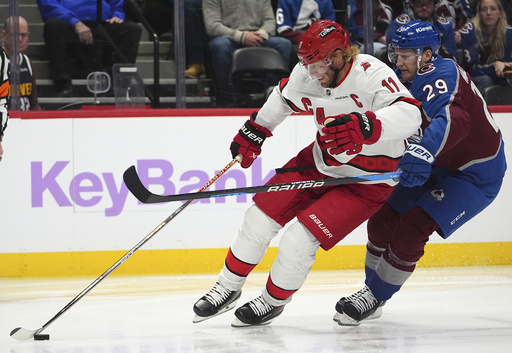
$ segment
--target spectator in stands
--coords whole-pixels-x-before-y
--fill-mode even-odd
[[[299,41],[304,32],[311,26],[311,24],[321,19],[327,19],[335,21],[335,13],[332,0],[278,0],[276,15],[277,31],[279,35],[290,40],[294,44],[298,44]]]
[[[202,0],[184,0],[184,20],[185,58],[187,64],[187,68],[185,74],[187,78],[198,78],[206,74],[205,63],[205,43],[204,45],[206,34],[202,11]],[[174,11],[174,0],[162,0],[164,1],[168,1],[171,8],[172,14]],[[166,19],[167,22],[173,22]]]
[[[124,0],[102,0],[101,6],[102,10],[101,21],[97,20],[97,2],[90,0],[37,0],[41,16],[44,22],[44,38],[50,64],[50,75],[54,82],[57,96],[72,96],[71,78],[84,78],[92,71],[101,71],[112,72],[112,63],[132,63],[136,61],[141,33],[141,29],[138,24],[131,22],[125,22]],[[108,38],[116,45],[112,46]]]
[[[454,31],[458,31],[460,29],[471,19],[473,15],[473,11],[471,7],[472,0],[435,0],[435,12],[438,17],[443,17],[451,23]],[[403,2],[404,12],[412,12],[410,4],[411,0],[404,0]]]
[[[401,1],[389,0],[380,0],[380,5],[384,12],[384,16],[387,20],[387,24],[389,27],[389,25],[392,21],[394,19],[404,12],[404,3],[410,1],[408,0]],[[387,26],[384,29],[384,33],[386,32]]]
[[[202,76],[206,73],[205,66],[205,51],[204,40],[206,36],[202,11],[202,0],[184,0],[185,7],[184,11],[185,41],[185,47],[187,67],[185,74],[187,78],[198,78]]]
[[[277,33],[281,36],[290,40],[292,44],[291,67],[298,63],[297,50],[297,45],[303,33],[310,27],[312,23],[321,19],[327,19],[335,21],[335,13],[332,0],[279,0],[278,3],[276,13]]]
[[[478,3],[476,13],[471,22],[467,23],[460,31],[461,37],[461,46],[464,52],[462,65],[464,69],[470,73],[472,80],[483,95],[486,88],[493,85],[511,85],[504,75],[504,71],[512,69],[512,28],[507,25],[506,15],[502,3],[498,0],[483,0]]]
[[[204,26],[202,11],[202,0],[183,0],[184,14],[184,32],[185,56],[187,67],[185,74],[187,78],[197,78],[201,77],[206,73],[205,64],[205,52],[207,48],[206,32]],[[166,33],[172,33],[174,30],[174,9],[175,5],[174,0],[145,0],[139,6],[144,17],[158,36],[161,36]],[[171,51],[168,57],[172,57],[174,49],[171,45]],[[132,18],[136,19],[137,17],[130,13],[126,13]]]
[[[473,16],[473,12],[472,5],[473,1],[469,0],[435,0],[435,12],[438,17],[443,17],[451,23],[455,33],[455,39],[458,46],[460,43],[460,33],[458,32]],[[412,13],[412,9],[410,5],[410,0],[403,0],[404,12]]]
[[[254,0],[250,1],[230,0],[203,0],[203,16],[207,33],[211,40],[210,45],[218,105],[225,107],[235,107],[237,96],[230,79],[234,50],[247,46],[266,47],[272,48],[278,51],[287,65],[289,65],[292,45],[288,39],[276,35],[276,22],[273,9],[269,0]],[[275,85],[280,78],[276,78]]]
[[[13,99],[9,103],[9,109],[26,111],[31,110],[41,110],[41,107],[38,101],[36,79],[31,62],[26,54],[22,53],[27,49],[29,38],[29,30],[27,21],[22,17],[18,17],[19,37],[19,83],[18,91],[19,103],[17,107],[13,106]],[[14,26],[14,17],[9,17],[5,22],[1,32],[2,46],[9,58],[13,57],[12,33]],[[10,63],[9,65],[9,73],[11,72]]]
[[[393,36],[398,28],[407,23],[415,19],[431,23],[440,32],[442,45],[438,53],[443,57],[450,58],[458,62],[457,47],[454,30],[451,23],[443,17],[438,16],[435,11],[436,0],[410,0],[410,9],[399,16],[391,23],[386,32],[386,42],[390,43]]]
[[[373,11],[374,15],[373,22],[374,26],[373,35],[373,50],[374,54],[380,49],[386,47],[386,38],[385,36],[386,30],[392,20],[391,13],[391,6],[388,4],[392,1],[373,1]],[[363,0],[348,0],[349,13],[348,24],[348,31],[352,45],[357,45],[362,52],[367,52],[364,47],[364,15]]]

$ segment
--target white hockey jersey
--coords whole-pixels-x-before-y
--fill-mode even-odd
[[[405,149],[405,139],[418,132],[421,122],[421,114],[418,103],[401,83],[391,68],[371,55],[360,54],[351,62],[347,76],[334,88],[323,88],[318,81],[306,75],[303,67],[297,64],[288,78],[281,80],[258,113],[256,122],[272,130],[294,112],[299,113],[307,112],[313,115],[318,134],[323,135],[324,122],[328,117],[355,112],[373,111],[382,124],[382,133],[380,139],[372,145],[363,145],[359,153],[350,155],[346,153],[332,155],[322,150],[316,141],[313,151],[317,169],[324,174],[332,177],[351,176],[373,173],[394,171]],[[387,184],[396,185],[394,181],[388,179]]]

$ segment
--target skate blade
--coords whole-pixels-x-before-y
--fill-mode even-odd
[[[333,318],[333,320],[339,324],[341,326],[359,326],[362,321],[367,320],[372,320],[377,319],[381,317],[383,312],[382,307],[378,307],[375,312],[367,318],[363,320],[356,320],[343,313],[336,312],[336,313]]]
[[[195,314],[193,319],[193,323],[198,323],[214,317],[224,313],[228,311],[233,309],[236,305],[237,301],[235,299],[235,301],[229,304],[223,308],[219,310],[216,314],[210,316],[204,317],[199,316]]]
[[[260,326],[264,326],[270,324],[273,320],[273,319],[266,321],[260,324],[248,324],[241,321],[237,318],[235,316],[235,318],[231,324],[232,327],[243,327]]]
[[[361,321],[356,320],[343,313],[336,313],[333,318],[334,321],[338,323],[338,325],[343,326],[359,326]]]

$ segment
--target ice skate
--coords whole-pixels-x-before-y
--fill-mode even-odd
[[[374,296],[370,289],[366,286],[363,289],[347,297],[342,297],[337,303],[335,307],[336,313],[333,318],[334,321],[343,326],[358,326],[362,320],[367,320],[376,319],[382,316],[382,307],[385,303],[385,301],[378,301]]]
[[[236,319],[230,324],[234,327],[265,325],[270,324],[274,318],[280,315],[284,309],[284,305],[276,307],[269,304],[264,300],[262,296],[260,296],[243,305],[235,311]]]
[[[193,308],[195,315],[192,322],[197,323],[203,321],[223,313],[234,308],[236,306],[236,302],[241,294],[241,290],[233,291],[228,290],[217,282],[212,289],[195,303]]]

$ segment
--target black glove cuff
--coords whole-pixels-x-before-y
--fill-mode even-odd
[[[354,113],[352,113],[358,117],[361,131],[365,140],[371,137],[373,132],[373,121],[366,114]]]
[[[261,146],[267,137],[265,133],[261,131],[255,130],[251,125],[251,124],[250,120],[247,120],[245,124],[240,128],[239,133],[243,138],[252,144],[256,145]]]

